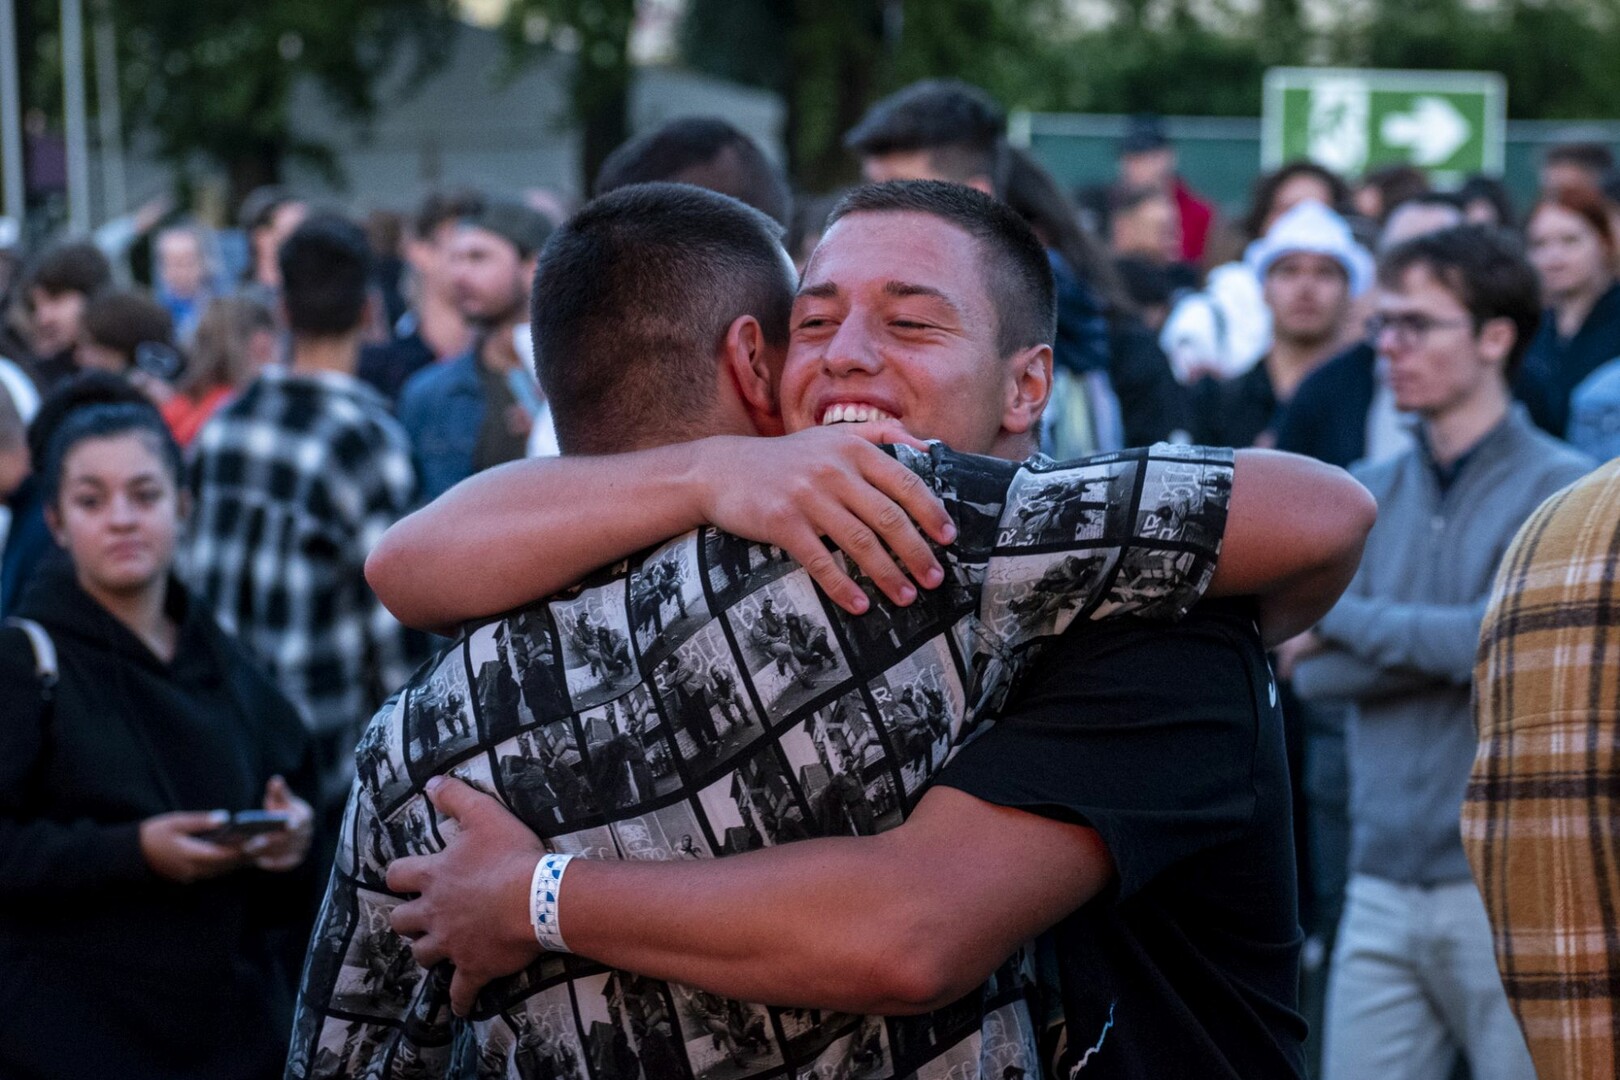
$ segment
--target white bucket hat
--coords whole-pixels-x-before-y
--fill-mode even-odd
[[[1285,255],[1302,252],[1320,254],[1334,258],[1344,268],[1352,296],[1359,296],[1372,285],[1374,272],[1374,261],[1370,253],[1355,240],[1344,218],[1320,202],[1308,200],[1296,205],[1276,220],[1264,236],[1250,244],[1245,253],[1245,261],[1262,281],[1274,263]]]

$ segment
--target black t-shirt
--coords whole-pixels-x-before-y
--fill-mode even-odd
[[[960,751],[937,780],[977,798],[1087,825],[1101,833],[1118,873],[1101,894],[1066,918],[1042,939],[1058,980],[1066,1029],[1053,1076],[1068,1077],[1085,1057],[1084,1077],[1260,1080],[1303,1076],[1304,1022],[1296,1010],[1300,944],[1288,778],[1276,691],[1250,611],[1243,604],[1205,602],[1173,628],[1128,620],[1072,626],[1050,648],[998,723]]]

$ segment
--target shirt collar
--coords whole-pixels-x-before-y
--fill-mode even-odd
[[[1441,492],[1445,492],[1452,486],[1468,465],[1481,456],[1481,451],[1502,438],[1505,432],[1519,420],[1524,408],[1519,402],[1512,402],[1503,418],[1449,464],[1443,464],[1438,461],[1428,438],[1426,425],[1419,423],[1414,426],[1413,431],[1422,458],[1436,480]]]

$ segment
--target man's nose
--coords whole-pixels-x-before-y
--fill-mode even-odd
[[[871,332],[866,320],[852,317],[844,319],[828,344],[824,356],[824,365],[830,373],[841,375],[857,373],[871,374],[881,369],[883,362],[878,343]]]

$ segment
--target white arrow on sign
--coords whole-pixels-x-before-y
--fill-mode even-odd
[[[1448,160],[1470,140],[1473,126],[1445,97],[1421,96],[1416,98],[1411,112],[1391,114],[1383,118],[1380,127],[1382,141],[1388,146],[1410,148],[1412,163],[1421,166],[1436,166]]]

